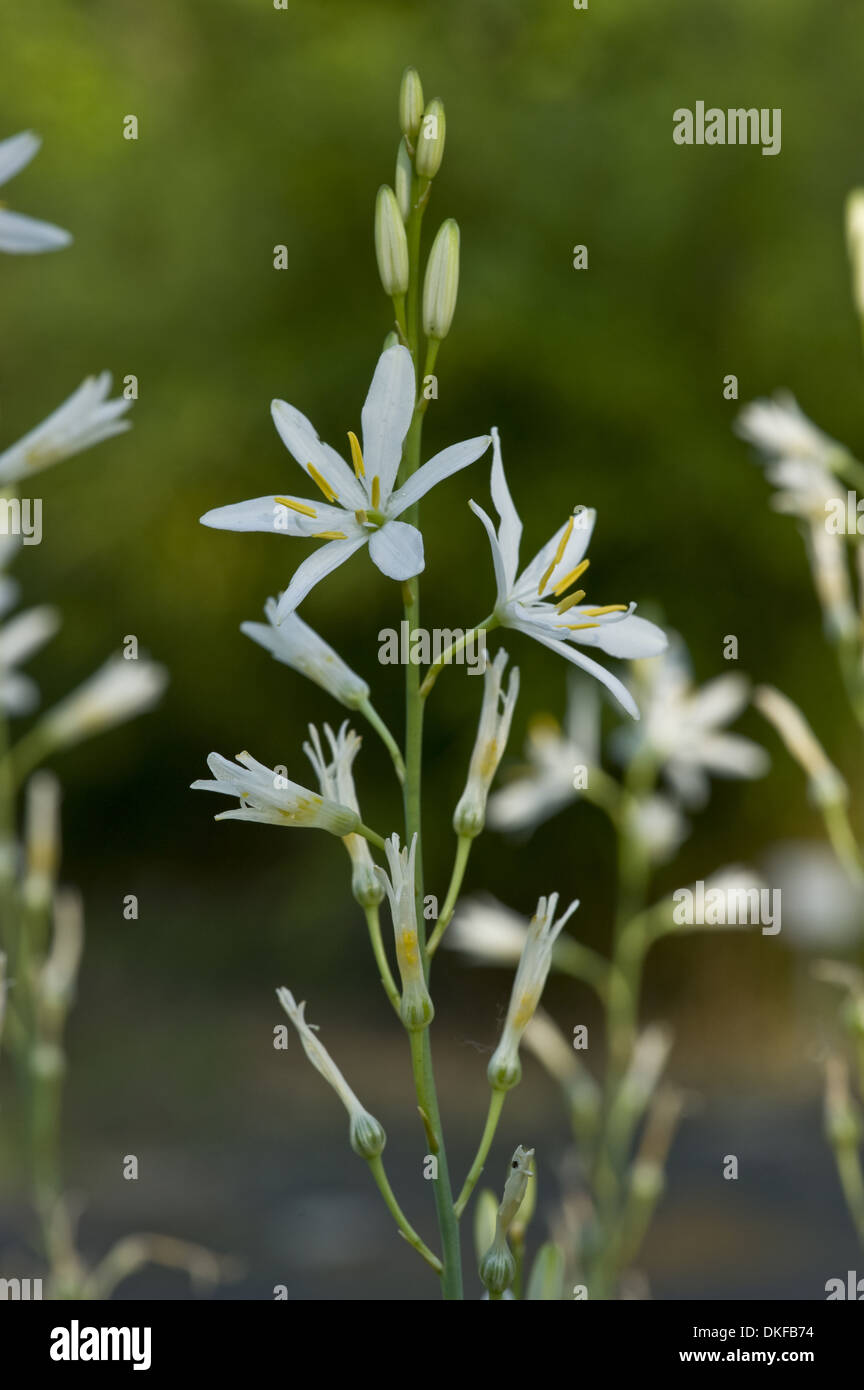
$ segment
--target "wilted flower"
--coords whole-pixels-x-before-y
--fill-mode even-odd
[[[216,819],[235,819],[295,827],[320,828],[341,837],[358,829],[360,820],[356,812],[291,781],[280,773],[258,762],[247,752],[241,752],[234,764],[217,753],[211,753],[206,760],[215,780],[198,780],[191,784],[193,789],[207,790],[239,798],[240,808],[218,814]]]
[[[277,622],[277,603],[269,597],[265,605],[266,624],[248,621],[241,624],[241,631],[270,652],[274,658],[302,674],[349,708],[360,708],[368,699],[370,692],[369,686],[342,659],[335,650],[296,614],[287,615],[282,622]]]
[[[336,1092],[349,1114],[349,1131],[351,1147],[360,1156],[369,1159],[379,1156],[385,1147],[386,1136],[382,1126],[362,1105],[326,1049],[316,1035],[317,1027],[306,1022],[304,1014],[305,1002],[296,1003],[291,992],[283,987],[276,991],[280,1003],[296,1028],[304,1050],[310,1062]]]
[[[11,211],[0,205],[0,250],[12,253],[37,253],[59,249],[70,244],[72,240],[70,233],[58,227]],[[12,178],[33,159],[41,146],[41,139],[32,132],[26,131],[0,141],[0,186]]]
[[[454,813],[453,824],[457,835],[472,838],[481,833],[484,825],[488,792],[506,747],[519,687],[519,668],[512,669],[506,694],[502,694],[503,675],[509,657],[502,649],[484,672],[484,693],[478,729],[465,788]]]
[[[353,471],[335,451],[320,440],[308,419],[284,401],[272,402],[273,419],[284,444],[327,499],[324,504],[294,497],[267,496],[213,510],[201,517],[202,524],[225,530],[278,532],[303,539],[324,539],[329,542],[301,563],[278,602],[277,621],[294,610],[316,584],[367,543],[374,563],[388,578],[403,581],[421,572],[425,565],[422,534],[412,525],[396,520],[436,484],[474,461],[488,448],[489,436],[478,437],[442,450],[412,475],[398,490],[394,490],[404,441],[414,413],[416,388],[413,361],[407,349],[399,345],[387,348],[379,359],[362,414],[363,446],[350,434]]]
[[[304,749],[318,777],[320,789],[325,796],[359,814],[360,810],[353,781],[353,763],[362,743],[361,737],[348,727],[347,722],[341,726],[337,736],[326,723],[324,728],[331,752],[331,761],[327,760],[316,727],[309,725],[310,743],[304,743]],[[352,862],[352,894],[363,907],[376,905],[384,897],[384,889],[378,877],[367,840],[360,834],[349,834],[342,837]]]
[[[405,1027],[410,1031],[418,1031],[428,1026],[434,1016],[434,1008],[427,988],[420,951],[416,912],[415,862],[417,838],[415,833],[409,848],[400,849],[399,835],[394,834],[386,841],[385,848],[389,873],[379,868],[377,872],[389,900],[394,931],[397,960],[403,989],[400,1014]]]
[[[109,399],[112,381],[111,374],[106,371],[95,377],[88,377],[68,399],[40,424],[0,455],[0,485],[17,482],[130,428],[131,422],[120,418],[130,409],[132,401],[120,398]]]
[[[489,516],[472,500],[469,505],[485,526],[492,549],[497,591],[494,619],[499,624],[523,632],[593,675],[605,685],[629,714],[638,719],[638,709],[625,685],[607,670],[575,648],[573,643],[596,648],[616,657],[644,657],[656,655],[666,647],[666,638],[659,627],[634,615],[635,604],[618,604],[595,607],[582,605],[586,591],[572,589],[590,564],[584,557],[593,528],[596,512],[584,509],[573,513],[521,574],[517,574],[522,525],[506,484],[497,431],[493,429],[492,497],[501,522],[497,530]]]
[[[515,1261],[507,1243],[507,1234],[525,1197],[529,1180],[534,1174],[530,1164],[534,1156],[534,1149],[526,1150],[520,1144],[513,1154],[503,1196],[497,1211],[494,1240],[481,1259],[479,1267],[480,1278],[489,1292],[500,1297],[511,1284],[515,1274]]]

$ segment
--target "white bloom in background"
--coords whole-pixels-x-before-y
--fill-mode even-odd
[[[400,849],[399,835],[394,834],[386,841],[385,850],[389,873],[379,868],[377,872],[389,900],[394,931],[397,961],[403,988],[400,1013],[404,1025],[410,1031],[418,1031],[428,1026],[434,1016],[434,1008],[427,987],[421,957],[417,926],[416,907],[415,861],[417,838],[415,833],[409,848]]]
[[[275,659],[304,675],[348,708],[359,708],[368,700],[370,688],[319,635],[296,614],[287,615],[280,624],[277,620],[277,602],[269,597],[264,607],[268,623],[248,622],[241,623],[241,631],[270,652]]]
[[[59,627],[59,616],[53,607],[41,606],[26,610],[12,618],[0,628],[0,708],[6,715],[19,716],[30,712],[38,705],[39,693],[36,684],[16,668],[28,659],[55,635]]]
[[[864,191],[857,189],[851,192],[847,199],[846,208],[846,230],[848,247],[852,269],[853,290],[856,309],[860,315],[864,315]]]
[[[579,905],[579,900],[574,900],[558,920],[554,920],[558,904],[558,893],[553,893],[547,898],[541,896],[534,916],[529,925],[511,993],[507,1014],[501,1038],[488,1066],[487,1075],[493,1089],[509,1091],[521,1078],[519,1047],[522,1036],[537,1009],[551,966],[553,948],[562,928]]]
[[[527,936],[527,926],[523,916],[506,907],[491,896],[461,900],[446,938],[446,947],[463,953],[472,964],[495,965],[511,965],[520,960]]]
[[[655,866],[669,862],[686,839],[689,832],[689,824],[677,805],[669,798],[658,792],[644,799],[634,799],[628,803],[626,811],[629,834],[639,841],[650,863]]]
[[[330,747],[331,759],[326,757],[317,729],[309,725],[310,741],[302,746],[318,777],[322,795],[361,815],[353,778],[353,763],[362,743],[361,737],[349,727],[345,721],[335,736],[331,727],[325,723],[324,730]],[[352,862],[352,894],[362,906],[374,906],[383,899],[384,889],[378,877],[367,840],[360,834],[347,834],[342,838]]]
[[[39,731],[55,746],[66,746],[125,722],[152,708],[161,697],[168,683],[168,673],[163,666],[146,658],[130,659],[117,655],[111,657],[86,681],[46,714]]]
[[[88,377],[75,392],[44,421],[0,455],[0,484],[8,484],[25,478],[130,428],[131,422],[121,418],[130,408],[133,402],[121,398],[109,399],[112,381],[111,374],[106,371],[95,377]]]
[[[476,739],[470,762],[466,786],[454,812],[453,825],[457,835],[470,838],[476,837],[484,827],[488,792],[506,747],[519,687],[519,668],[512,669],[506,694],[502,694],[503,676],[509,655],[502,649],[484,672],[484,691]]]
[[[304,1017],[305,1001],[297,1004],[291,992],[284,987],[276,991],[280,1003],[297,1030],[304,1050],[310,1062],[334,1090],[348,1112],[351,1148],[359,1155],[367,1159],[378,1157],[385,1147],[386,1136],[382,1126],[363,1106],[324,1046],[316,1036],[317,1026],[308,1024]]]
[[[70,233],[56,226],[11,211],[0,204],[0,251],[19,254],[44,252],[59,249],[70,244],[72,240]],[[41,139],[32,132],[26,131],[0,141],[0,187],[10,180],[34,158],[41,145]]]
[[[698,807],[705,804],[710,791],[709,775],[737,778],[754,778],[763,775],[769,766],[768,756],[760,746],[743,736],[726,732],[725,726],[741,713],[749,701],[750,688],[746,678],[736,673],[723,674],[698,687],[693,683],[688,655],[682,640],[673,634],[668,651],[661,660],[635,668],[637,694],[645,714],[639,734],[661,764],[674,791],[685,805]]]
[[[606,686],[630,716],[639,719],[638,707],[622,682],[572,644],[597,648],[610,655],[629,658],[654,656],[666,648],[666,638],[659,627],[634,615],[635,604],[587,606],[582,603],[586,591],[572,589],[590,564],[585,557],[596,515],[593,510],[579,509],[546,543],[522,573],[518,574],[522,525],[506,484],[497,430],[493,430],[492,496],[500,521],[497,531],[489,515],[472,500],[469,505],[484,525],[491,543],[497,591],[494,615],[498,623],[526,634],[590,673]]]
[[[841,951],[852,949],[860,943],[864,934],[864,891],[860,884],[854,885],[841,867],[833,851],[824,842],[795,840],[775,846],[763,857],[765,877],[782,891],[784,939],[802,950]]]
[[[505,832],[531,830],[580,798],[580,792],[576,787],[576,770],[584,768],[589,779],[591,770],[600,766],[600,706],[595,685],[577,679],[568,682],[568,698],[564,729],[551,715],[540,715],[530,721],[524,749],[527,766],[523,773],[495,792],[489,800],[487,817],[489,828]]]
[[[833,462],[846,454],[845,449],[811,422],[790,393],[780,391],[771,399],[761,399],[744,406],[734,426],[739,436],[759,450],[765,459],[767,479],[778,490],[771,504],[779,511],[825,522],[825,502],[837,495],[838,482],[832,471]]]
[[[191,784],[193,789],[208,790],[238,798],[241,807],[216,815],[217,820],[234,819],[294,827],[320,828],[341,837],[356,830],[361,822],[356,812],[291,781],[280,773],[258,762],[247,752],[241,752],[235,764],[217,753],[210,753],[207,762],[215,780],[197,780]]]
[[[415,408],[415,377],[411,354],[399,344],[382,352],[361,414],[363,446],[349,433],[353,470],[333,448],[322,442],[307,418],[285,401],[273,401],[272,417],[285,446],[323,494],[325,502],[289,496],[267,496],[209,511],[201,519],[202,523],[217,529],[272,532],[329,542],[300,564],[277,605],[277,622],[293,611],[316,584],[366,544],[379,571],[400,582],[421,573],[425,564],[422,535],[415,527],[397,519],[436,484],[476,460],[488,448],[489,436],[479,437],[448,447],[423,465],[401,488],[394,490],[404,442]]]

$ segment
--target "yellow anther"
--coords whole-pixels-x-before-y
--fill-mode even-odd
[[[314,518],[318,515],[313,508],[304,503],[296,501],[292,499],[283,497],[275,497],[275,502],[301,514]]]
[[[348,436],[353,464],[356,477],[359,478],[365,477],[365,468],[361,448],[356,435],[353,431],[349,431]]]
[[[586,590],[579,589],[569,596],[561,600],[556,607],[556,613],[562,614],[575,605],[581,602],[585,597]]]
[[[331,503],[337,501],[337,496],[328,482],[323,477],[310,461],[306,466],[309,475],[315,482],[326,498]]]
[[[334,531],[324,531],[317,533],[313,533],[313,538],[318,539],[335,540],[347,538],[346,533],[339,531]]]
[[[571,515],[560,540],[553,560],[545,572],[538,587],[538,595],[542,593],[551,575],[563,557],[568,542],[572,533],[575,517]]]
[[[595,617],[617,612],[629,612],[629,605],[621,604],[615,605],[610,605],[588,608],[584,610],[586,616]]]
[[[597,628],[601,626],[601,624],[594,622],[572,625],[565,625],[569,631],[574,631],[583,630],[591,628]]]
[[[380,480],[377,474],[372,480],[371,491],[371,498],[372,506],[375,510],[379,507],[380,501]]]
[[[591,561],[586,558],[572,571],[554,586],[553,593],[560,598],[565,592],[587,569]]]
[[[356,510],[354,514],[356,520],[358,524],[363,525],[367,523],[368,519],[366,512],[363,510]]]

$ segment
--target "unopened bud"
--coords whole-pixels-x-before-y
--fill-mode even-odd
[[[447,219],[438,230],[430,253],[425,276],[423,298],[423,310],[424,330],[428,338],[443,340],[449,332],[455,311],[458,293],[460,250],[460,234],[458,224],[452,219]]]
[[[399,98],[399,114],[400,126],[407,139],[413,141],[420,128],[424,112],[422,84],[419,74],[415,68],[409,66],[403,73]]]
[[[409,277],[409,262],[406,232],[395,194],[389,186],[383,185],[379,190],[376,201],[375,218],[375,248],[380,278],[385,291],[391,297],[403,296],[407,292]]]
[[[349,1132],[351,1146],[354,1152],[368,1160],[379,1156],[386,1145],[386,1134],[380,1123],[370,1114],[361,1107],[352,1112]]]
[[[490,1294],[501,1295],[508,1289],[515,1276],[516,1269],[515,1260],[505,1240],[502,1238],[495,1241],[481,1260],[479,1270],[481,1280]]]
[[[418,174],[427,179],[433,179],[440,167],[444,151],[446,123],[443,103],[437,98],[430,101],[423,112],[417,141],[415,163]]]
[[[411,190],[413,174],[413,166],[405,138],[400,143],[397,156],[395,176],[395,194],[400,213],[404,222],[407,222],[411,211]]]

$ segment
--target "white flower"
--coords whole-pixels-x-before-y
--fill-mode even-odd
[[[112,382],[111,374],[106,371],[95,377],[88,377],[69,398],[39,425],[0,455],[0,484],[7,484],[30,476],[107,438],[129,429],[131,422],[120,418],[131,406],[132,402],[121,398],[108,399]]]
[[[276,991],[280,1003],[296,1028],[306,1055],[312,1064],[339,1096],[349,1115],[349,1132],[352,1149],[366,1159],[377,1157],[385,1148],[386,1136],[382,1126],[362,1105],[326,1049],[316,1036],[317,1026],[308,1024],[304,1017],[305,1001],[298,1005],[289,989],[281,988]]]
[[[277,603],[269,597],[264,608],[268,623],[247,622],[241,623],[241,631],[270,652],[275,659],[304,675],[348,708],[361,708],[368,700],[370,688],[315,631],[296,614],[288,614],[281,623],[277,621]]]
[[[235,819],[286,826],[320,828],[341,837],[356,830],[361,822],[355,811],[291,781],[280,773],[258,762],[247,752],[241,752],[234,763],[216,753],[211,753],[206,760],[215,780],[197,780],[191,784],[193,789],[208,790],[238,798],[241,804],[238,809],[221,813],[216,819]]]
[[[820,841],[786,841],[772,848],[764,858],[765,877],[782,892],[784,939],[802,950],[849,951],[858,946],[864,934],[864,891],[861,884],[853,884],[841,867],[832,849]]]
[[[0,630],[0,709],[8,715],[18,716],[30,713],[38,703],[39,695],[35,682],[15,669],[53,637],[59,626],[59,616],[53,607],[41,606],[24,611],[8,621]]]
[[[818,518],[824,523],[826,502],[837,496],[838,482],[832,471],[834,461],[847,453],[841,445],[814,425],[802,411],[791,393],[779,391],[774,398],[755,401],[742,408],[735,425],[736,433],[760,451],[765,457],[767,478],[778,491],[772,502],[776,510],[810,519]]]
[[[353,763],[362,743],[361,737],[349,727],[345,721],[336,736],[328,723],[324,727],[332,757],[329,762],[326,758],[317,729],[309,725],[310,743],[304,743],[303,748],[318,777],[320,790],[324,796],[355,812],[359,818],[360,811],[353,779]],[[361,834],[347,834],[342,838],[352,861],[352,894],[362,906],[375,906],[384,897],[384,888],[379,880],[367,841]]]
[[[111,657],[86,681],[50,711],[45,717],[41,730],[51,743],[57,746],[73,744],[90,735],[112,728],[150,709],[161,697],[168,683],[168,675],[164,666],[145,658],[133,660],[117,655]]]
[[[564,730],[551,715],[539,715],[530,722],[524,749],[527,766],[525,772],[491,795],[488,807],[488,825],[495,830],[509,832],[533,829],[578,799],[581,793],[575,787],[576,768],[585,768],[590,779],[590,769],[600,766],[600,709],[595,686],[577,679],[568,682],[568,699]]]
[[[416,912],[415,863],[417,836],[413,836],[410,848],[400,849],[399,835],[394,834],[386,841],[385,848],[389,874],[380,868],[376,871],[389,899],[394,932],[397,960],[403,989],[400,1012],[404,1025],[410,1031],[419,1031],[428,1026],[434,1016],[434,1009],[427,987],[420,952]]]
[[[727,777],[754,778],[764,774],[770,762],[761,746],[739,735],[727,733],[723,727],[737,717],[749,702],[749,685],[745,677],[735,673],[722,674],[700,687],[694,686],[686,649],[681,639],[672,634],[669,649],[662,660],[634,668],[637,690],[645,715],[639,735],[661,763],[671,785],[683,803],[697,808],[706,802],[710,789],[709,774]]]
[[[324,495],[325,503],[291,496],[268,496],[213,510],[201,517],[202,523],[221,530],[276,532],[307,539],[323,539],[329,542],[301,563],[278,603],[277,622],[294,610],[316,584],[366,544],[379,571],[393,579],[403,581],[421,572],[425,564],[422,535],[414,526],[397,520],[437,483],[476,460],[490,444],[486,435],[451,446],[433,457],[398,489],[394,490],[404,442],[415,407],[415,369],[408,349],[398,345],[386,349],[379,359],[362,414],[363,449],[354,434],[349,434],[354,471],[333,448],[322,442],[306,417],[284,401],[272,402],[273,421],[286,447]]]
[[[0,251],[15,253],[35,253],[59,249],[70,244],[73,238],[67,231],[55,226],[8,210],[0,205]],[[0,141],[0,185],[5,184],[32,160],[40,148],[41,139],[32,132],[26,131]]]
[[[465,788],[454,812],[453,824],[456,835],[473,838],[481,833],[484,825],[488,792],[506,747],[519,687],[519,668],[512,669],[506,695],[502,695],[503,674],[508,660],[507,652],[501,650],[484,672],[484,690],[479,724]]]
[[[689,830],[688,822],[674,802],[661,794],[655,793],[643,799],[634,799],[628,802],[626,811],[628,831],[640,844],[650,863],[656,866],[668,862],[674,855],[686,838]]]
[[[521,1064],[519,1060],[519,1046],[522,1036],[537,1008],[550,970],[554,945],[564,925],[580,904],[575,899],[558,920],[554,921],[559,895],[554,893],[547,898],[541,896],[534,916],[529,925],[511,993],[507,1014],[501,1038],[488,1066],[487,1073],[492,1089],[509,1090],[521,1079]]]
[[[475,964],[509,965],[519,962],[525,944],[527,929],[524,917],[505,906],[492,897],[466,899],[461,902],[448,932],[446,943],[449,948],[462,952]]]
[[[501,521],[497,531],[490,517],[472,500],[469,505],[485,526],[492,549],[497,591],[494,621],[526,634],[590,673],[608,688],[626,711],[638,720],[639,710],[622,682],[571,644],[594,647],[616,657],[649,657],[665,649],[666,638],[657,626],[634,615],[635,604],[583,606],[585,591],[580,589],[568,593],[589,566],[585,556],[596,516],[594,510],[578,509],[538,553],[522,573],[517,574],[522,525],[506,484],[497,431],[493,429],[492,498]]]

